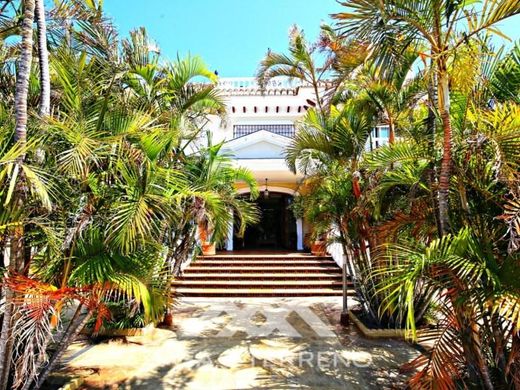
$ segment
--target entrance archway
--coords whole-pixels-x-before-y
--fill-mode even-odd
[[[234,236],[234,249],[257,250],[261,249],[274,250],[296,250],[296,226],[294,217],[289,207],[293,199],[292,195],[270,192],[268,198],[261,196],[255,201],[260,213],[260,217],[258,223],[247,227],[243,237]]]
[[[282,187],[269,186],[269,198],[264,198],[262,193],[256,201],[261,214],[259,223],[253,226],[247,228],[243,238],[237,236],[234,226],[230,226],[226,248],[228,250],[260,250],[264,249],[271,250],[303,250],[303,223],[301,219],[295,219],[292,212],[289,207],[296,192],[290,189]],[[245,189],[238,192],[245,195],[249,192]]]

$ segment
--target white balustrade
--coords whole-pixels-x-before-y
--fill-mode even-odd
[[[252,77],[234,77],[232,78],[219,78],[218,85],[218,89],[259,89],[260,87],[257,82],[256,78]],[[286,78],[277,78],[268,81],[266,85],[266,89],[277,88],[294,88],[302,85],[302,82],[298,80],[293,80]]]

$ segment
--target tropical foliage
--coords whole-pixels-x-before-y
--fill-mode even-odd
[[[404,368],[409,370],[411,389],[520,388],[520,43],[495,46],[504,35],[496,24],[520,13],[519,1],[394,0],[390,1],[347,0],[331,26],[323,26],[317,43],[310,43],[299,28],[291,29],[288,54],[269,51],[260,64],[257,78],[261,87],[278,77],[294,79],[314,91],[285,157],[290,168],[306,175],[294,209],[314,226],[316,237],[325,235],[341,247],[364,317],[381,327],[406,327],[413,340],[423,344],[424,352]],[[241,231],[258,217],[253,205],[238,195],[234,185],[238,180],[249,186],[253,199],[258,191],[251,173],[235,166],[220,144],[215,144],[203,128],[212,115],[224,114],[224,103],[215,86],[217,78],[197,55],[166,62],[144,28],[134,30],[124,40],[103,13],[102,0],[69,0],[56,2],[48,11],[43,0],[5,0],[0,3],[0,245],[2,276],[0,338],[0,390],[40,388],[72,341],[86,325],[94,334],[107,327],[139,326],[164,319],[171,304],[170,283],[197,252],[197,231],[204,233],[203,241],[222,242],[234,215]],[[375,145],[373,141],[377,124],[388,129],[388,144]],[[433,326],[423,328],[426,316]]]
[[[207,141],[203,129],[209,115],[222,115],[224,106],[215,86],[217,76],[208,70],[200,57],[191,56],[168,62],[161,59],[159,49],[148,37],[144,28],[132,31],[128,39],[119,40],[115,27],[103,16],[102,1],[63,1],[44,13],[44,0],[4,2],[0,22],[1,83],[0,116],[0,241],[3,304],[0,339],[0,388],[39,388],[69,345],[86,324],[97,332],[117,321],[143,325],[150,322],[160,322],[171,303],[170,283],[196,252],[198,219],[209,220],[214,230],[213,241],[222,240],[232,211],[239,217],[243,227],[255,220],[256,212],[252,205],[238,197],[233,183],[244,180],[255,197],[256,184],[248,171],[234,167],[219,146]],[[39,42],[33,50],[33,35]]]
[[[306,43],[303,34],[291,34],[288,55],[267,53],[258,74],[260,84],[279,76],[295,78],[315,87],[316,99],[298,125],[299,131],[285,153],[289,167],[306,175],[297,207],[317,230],[329,232],[330,240],[341,244],[364,317],[382,327],[407,327],[414,340],[424,344],[426,352],[406,367],[411,370],[410,387],[420,389],[483,388],[519,388],[520,292],[518,273],[520,263],[519,180],[520,120],[518,71],[520,63],[518,42],[496,48],[489,35],[504,37],[495,24],[520,12],[517,1],[458,2],[454,1],[375,1],[353,0],[343,2],[346,11],[333,15],[335,25],[323,27],[317,45]],[[376,124],[388,130],[387,145],[372,145]],[[427,316],[435,329],[419,329]],[[355,62],[344,53],[362,53]],[[329,60],[321,67],[314,65],[323,57]],[[339,66],[340,60],[353,66]]]

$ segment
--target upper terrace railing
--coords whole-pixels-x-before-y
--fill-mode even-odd
[[[300,80],[287,78],[278,77],[267,82],[264,89],[262,90],[254,77],[237,77],[235,78],[219,78],[217,88],[225,94],[234,95],[297,95],[300,87],[306,87],[311,85]],[[320,84],[320,88],[322,87],[326,89],[332,85],[327,81],[322,81]]]
[[[219,78],[218,83],[218,88],[223,89],[259,89],[260,87],[256,80],[256,78],[252,77],[234,77],[230,78]],[[302,86],[302,82],[295,79],[291,80],[287,78],[278,78],[270,80],[265,87],[266,89],[279,88],[293,88],[297,87]]]
[[[297,95],[299,86],[300,88],[303,84],[298,80],[293,80],[278,78],[270,81],[266,84],[264,89],[262,90],[254,77],[241,77],[239,78],[220,78],[218,82],[217,87],[222,93],[230,95]]]
[[[291,138],[295,136],[295,129],[294,125],[290,124],[271,124],[267,125],[233,125],[233,138],[237,138],[241,137],[263,130],[279,135]]]

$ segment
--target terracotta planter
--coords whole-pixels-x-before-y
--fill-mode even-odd
[[[203,256],[211,256],[216,254],[216,247],[214,243],[203,243],[202,246],[202,252]]]
[[[210,235],[209,233],[207,224],[203,223],[199,223],[198,226],[198,233],[200,241],[204,243],[208,242]]]
[[[327,252],[326,251],[327,248],[326,241],[314,241],[313,245],[312,243],[311,246],[311,252],[313,255],[322,256],[326,255]]]
[[[171,312],[166,312],[164,316],[163,321],[161,324],[163,326],[168,327],[168,328],[173,326],[173,316]]]

